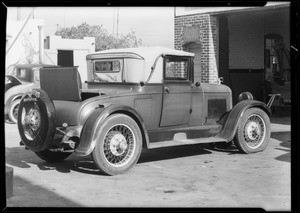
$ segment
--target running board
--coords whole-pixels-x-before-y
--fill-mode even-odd
[[[148,148],[151,149],[163,147],[177,146],[184,145],[198,144],[203,143],[213,143],[222,142],[226,142],[226,140],[222,138],[216,137],[210,137],[206,138],[203,138],[189,139],[175,140],[171,141],[155,142],[150,143]]]

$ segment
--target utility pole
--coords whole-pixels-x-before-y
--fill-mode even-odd
[[[115,22],[115,12],[116,12],[114,7],[113,21],[113,30],[112,34],[114,38],[114,34]]]
[[[119,17],[119,8],[117,8],[117,39],[118,37],[118,31]]]
[[[20,9],[21,11],[20,7],[17,7],[17,21],[20,21],[20,12],[21,14]]]

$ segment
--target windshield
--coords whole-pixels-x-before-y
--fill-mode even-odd
[[[94,75],[94,81],[99,82],[122,82],[122,76],[123,64],[123,60],[121,59],[107,59],[103,60],[98,60],[94,61],[93,71]]]

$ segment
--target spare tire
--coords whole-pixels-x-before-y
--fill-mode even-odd
[[[42,151],[47,149],[51,146],[55,133],[55,107],[52,101],[45,91],[41,89],[32,89],[24,94],[20,102],[18,113],[18,127],[20,136],[22,141],[29,150],[36,151]]]

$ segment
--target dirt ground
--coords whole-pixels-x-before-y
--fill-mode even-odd
[[[266,210],[283,211],[291,210],[291,167],[290,147],[291,143],[290,136],[290,117],[271,117],[272,131],[270,143],[264,152],[252,154],[240,154],[233,145],[226,149],[212,148],[206,144],[161,148],[143,151],[141,158],[135,167],[125,174],[114,176],[105,176],[100,174],[94,165],[90,156],[83,157],[72,155],[63,162],[54,164],[45,162],[37,157],[34,153],[19,146],[20,140],[16,124],[5,124],[6,166],[14,168],[13,191],[13,197],[6,200],[8,207],[221,207],[258,207]]]

